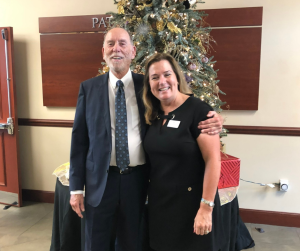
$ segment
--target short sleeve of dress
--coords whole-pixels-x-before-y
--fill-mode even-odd
[[[194,98],[195,100],[194,99],[193,109],[194,107],[193,121],[191,125],[190,132],[191,130],[192,136],[196,139],[197,139],[201,132],[201,131],[198,127],[199,122],[203,121],[207,119],[208,119],[207,115],[209,111],[213,111],[213,108],[209,105],[203,101],[199,100],[201,99]]]

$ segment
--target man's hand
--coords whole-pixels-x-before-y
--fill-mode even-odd
[[[206,133],[210,135],[213,135],[218,134],[222,131],[222,127],[224,120],[221,115],[218,114],[214,111],[209,111],[209,114],[208,112],[207,117],[212,117],[213,115],[213,118],[208,119],[204,121],[201,121],[198,125],[198,129],[202,129],[201,132],[202,133]]]
[[[72,194],[70,198],[70,204],[72,208],[77,214],[80,218],[83,218],[82,212],[86,211],[85,210],[84,205],[84,201],[83,194]]]

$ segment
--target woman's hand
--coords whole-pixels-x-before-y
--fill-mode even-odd
[[[202,235],[207,234],[212,231],[212,212],[213,208],[208,206],[209,205],[203,205],[203,203],[198,211],[196,216],[194,220],[194,233],[196,233],[198,235]]]

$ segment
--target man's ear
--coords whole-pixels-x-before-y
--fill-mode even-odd
[[[132,51],[133,50],[132,54],[132,58],[130,59],[134,59],[136,55],[136,47],[134,45],[133,47]]]
[[[102,47],[102,56],[105,61],[104,57],[105,53],[104,55],[104,47]]]

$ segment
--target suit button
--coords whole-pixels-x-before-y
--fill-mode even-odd
[[[150,178],[149,181],[150,183]]]
[[[191,191],[193,189],[190,187],[189,186],[188,191]]]

